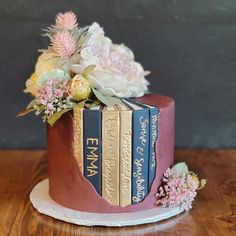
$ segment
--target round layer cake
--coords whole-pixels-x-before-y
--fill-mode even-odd
[[[52,127],[48,125],[47,131],[48,133],[48,156],[49,188],[49,193],[52,199],[61,205],[69,208],[81,211],[103,213],[113,213],[142,211],[156,207],[156,192],[162,181],[164,171],[168,168],[172,166],[173,162],[174,148],[174,125],[175,107],[174,100],[169,97],[151,94],[140,98],[134,99],[136,100],[155,107],[159,109],[158,126],[158,138],[155,144],[156,156],[156,174],[149,192],[145,198],[139,203],[129,205],[125,207],[118,205],[112,205],[99,195],[91,183],[84,177],[74,156],[73,143],[73,131],[74,129],[73,114],[69,112],[65,113]]]

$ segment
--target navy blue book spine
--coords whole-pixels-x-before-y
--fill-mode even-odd
[[[149,122],[150,128],[149,126],[150,131],[150,135],[149,152],[149,175],[148,179],[149,189],[150,191],[151,186],[155,176],[156,171],[156,167],[157,163],[156,162],[156,155],[155,144],[158,137],[158,114],[159,112],[157,108],[153,107],[151,107],[149,111],[150,111],[150,124]]]
[[[101,161],[102,155],[102,122],[102,114],[100,109],[98,110],[89,110],[84,109],[83,120],[84,142],[84,175],[92,184],[98,193],[99,194],[101,195],[102,191],[102,159]]]
[[[149,140],[149,109],[145,108],[140,110],[133,110],[133,148],[132,152],[133,156],[132,163],[132,204],[138,203],[144,199],[148,192],[148,174]]]

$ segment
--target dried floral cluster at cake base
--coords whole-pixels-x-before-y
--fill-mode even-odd
[[[204,187],[207,181],[204,179],[200,181],[197,176],[197,175],[192,172],[188,171],[188,166],[184,163],[178,163],[170,169],[169,167],[164,174],[162,187],[160,186],[156,195],[157,199],[156,204],[159,205],[163,205],[164,207],[168,207],[172,208],[178,206],[183,210],[188,210],[192,208],[192,203],[197,194],[197,190],[198,190]]]
[[[114,44],[110,38],[106,37],[103,29],[97,22],[85,27],[79,27],[76,15],[72,12],[58,13],[54,24],[44,30],[44,35],[50,38],[50,44],[47,49],[41,50],[42,54],[39,57],[35,67],[35,71],[26,82],[26,87],[25,92],[30,93],[37,98],[37,105],[34,99],[25,110],[19,113],[20,116],[36,110],[36,114],[43,114],[43,120],[53,125],[55,121],[59,118],[61,113],[68,111],[81,102],[87,106],[99,102],[108,106],[119,104],[122,97],[142,97],[147,91],[148,81],[144,78],[149,72],[144,70],[140,63],[135,61],[133,52],[129,48],[124,45]],[[42,94],[48,81],[57,78],[58,73],[67,75],[69,90],[64,91],[63,98],[66,103],[62,102],[58,103],[52,102],[46,95],[44,99],[38,99]],[[41,105],[40,101],[44,102]]]

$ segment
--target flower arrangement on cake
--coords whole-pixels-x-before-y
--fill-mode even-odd
[[[132,212],[154,208],[160,205],[171,208],[180,207],[181,211],[190,209],[198,190],[204,187],[206,180],[199,180],[196,174],[190,171],[185,163],[180,163],[170,168],[173,164],[174,146],[174,100],[166,96],[154,95],[147,95],[149,82],[144,78],[150,71],[145,71],[140,63],[136,62],[132,51],[123,44],[115,44],[106,36],[102,27],[97,22],[81,28],[73,11],[57,14],[55,24],[45,29],[43,34],[50,39],[50,46],[42,51],[37,61],[34,72],[26,82],[25,92],[31,94],[34,98],[23,111],[19,113],[19,117],[33,111],[37,115],[41,115],[44,122],[47,122],[48,141],[49,175],[49,193],[53,200],[66,207],[78,210],[92,212],[112,213]]]
[[[163,184],[160,186],[156,195],[158,199],[156,203],[158,205],[163,205],[164,207],[168,207],[172,208],[178,206],[180,206],[182,210],[188,210],[192,208],[192,203],[195,198],[197,194],[196,190],[202,189],[206,183],[206,179],[199,180],[198,176],[194,173],[188,170],[188,166],[184,163],[179,163],[171,168],[169,168],[165,171],[163,179]]]
[[[35,97],[26,108],[18,115],[23,115],[33,111],[38,115],[42,115],[44,121],[52,125],[59,119],[62,114],[72,109],[79,104],[82,106],[86,105],[91,107],[96,104],[101,103],[110,106],[120,103],[120,97],[142,97],[147,90],[148,82],[145,77],[149,72],[144,70],[140,63],[135,61],[133,52],[123,44],[119,45],[114,43],[105,35],[103,30],[98,23],[94,23],[89,26],[83,27],[79,26],[76,15],[72,12],[66,12],[57,15],[55,24],[44,30],[44,35],[50,39],[50,45],[48,49],[42,50],[35,67],[35,71],[26,82],[26,87],[25,92],[30,93]]]

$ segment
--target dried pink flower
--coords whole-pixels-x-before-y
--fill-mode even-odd
[[[69,58],[75,53],[76,49],[76,41],[72,34],[67,31],[62,31],[64,32],[59,32],[56,34],[52,40],[52,46],[54,51],[62,58],[67,59]]]
[[[37,114],[43,113],[44,114],[43,119],[45,120],[54,114],[54,113],[59,112],[63,109],[71,109],[72,107],[71,97],[69,94],[69,88],[68,81],[66,80],[62,80],[58,78],[51,78],[44,84],[38,92],[36,96],[36,104],[35,108],[37,109]],[[43,111],[42,109],[41,105],[42,107],[43,105]]]
[[[188,210],[192,208],[192,203],[197,194],[196,190],[197,190],[199,186],[199,182],[197,181],[196,180],[196,176],[189,173],[181,174],[183,175],[177,174],[175,174],[171,169],[167,169],[164,174],[163,181],[164,185],[162,186],[158,189],[158,193],[155,195],[159,198],[158,199],[156,203],[158,205],[162,205],[165,207],[174,207],[179,206],[184,210]]]
[[[74,28],[78,26],[77,19],[76,15],[72,12],[66,12],[63,14],[64,13],[59,13],[56,18],[56,27],[60,29],[68,30],[72,30]]]

